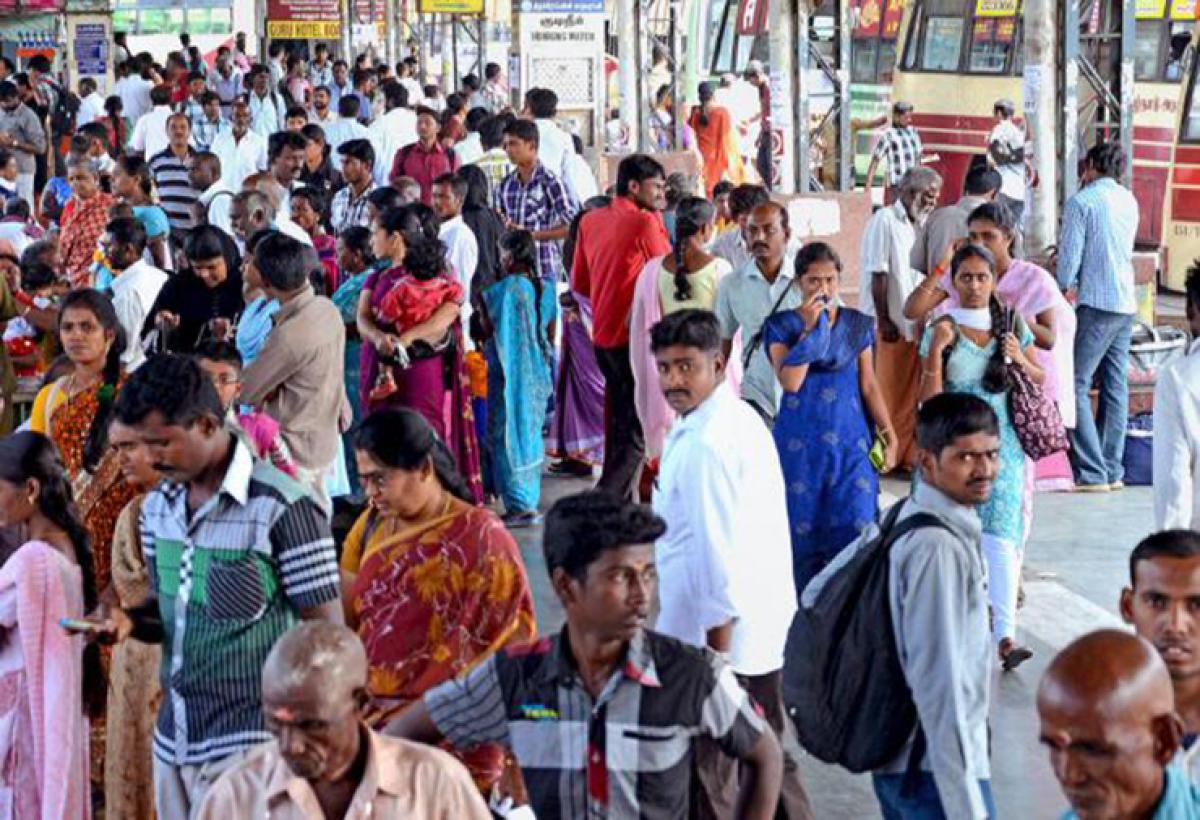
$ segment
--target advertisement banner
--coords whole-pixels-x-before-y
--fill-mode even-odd
[[[440,13],[447,14],[480,15],[484,14],[484,0],[419,0],[419,9],[421,13]]]
[[[267,0],[267,36],[271,38],[290,39],[336,39],[340,36],[341,26],[339,6],[338,0]]]

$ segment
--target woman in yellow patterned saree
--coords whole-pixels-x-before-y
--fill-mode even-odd
[[[495,514],[468,501],[471,496],[449,452],[420,413],[405,409],[377,411],[362,422],[354,434],[356,462],[369,505],[347,537],[342,556],[343,584],[347,619],[356,629],[368,652],[371,705],[366,719],[378,729],[429,689],[466,671],[505,645],[532,639],[536,633],[532,597],[518,545]],[[486,795],[503,772],[506,758],[500,747],[487,746],[459,754]]]

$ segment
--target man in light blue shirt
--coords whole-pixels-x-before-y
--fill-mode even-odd
[[[1200,820],[1200,793],[1174,761],[1184,729],[1176,710],[1170,677],[1162,658],[1150,643],[1127,632],[1109,629],[1088,633],[1065,648],[1052,662],[1040,684],[1037,696],[1041,743],[1048,748],[1051,766],[1072,808],[1062,818],[1146,818],[1150,820]]]
[[[1087,154],[1082,188],[1064,207],[1056,272],[1058,283],[1063,290],[1078,289],[1077,328],[1074,347],[1077,426],[1070,434],[1078,491],[1105,492],[1123,488],[1123,456],[1128,406],[1127,371],[1133,320],[1137,310],[1132,256],[1138,223],[1138,204],[1132,193],[1118,182],[1128,161],[1118,142],[1095,145]],[[1092,411],[1088,393],[1098,370],[1101,376],[1100,406],[1101,429]]]

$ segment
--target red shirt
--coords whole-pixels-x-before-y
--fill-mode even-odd
[[[629,198],[617,196],[609,206],[588,212],[580,223],[572,269],[573,287],[591,300],[593,311],[593,340],[596,347],[611,348],[629,344],[629,316],[638,278],[647,261],[670,253],[671,245],[660,214],[642,209]]]
[[[427,205],[431,205],[432,187],[434,180],[446,173],[453,173],[459,168],[458,156],[435,142],[434,147],[427,151],[419,141],[399,149],[394,158],[389,179],[393,184],[401,176],[411,177],[420,185],[422,202]]]

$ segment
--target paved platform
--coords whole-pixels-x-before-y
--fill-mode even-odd
[[[1129,552],[1152,528],[1152,503],[1149,488],[1130,488],[1118,493],[1103,495],[1046,494],[1037,496],[1032,531],[1024,572],[1027,602],[1020,614],[1021,637],[1035,652],[1034,658],[1012,674],[995,673],[992,715],[993,782],[1000,817],[1045,820],[1059,817],[1066,806],[1038,741],[1034,698],[1040,677],[1054,653],[1080,634],[1102,626],[1120,625],[1116,607],[1121,588],[1127,583]],[[855,776],[809,758],[803,770],[818,820],[866,820],[880,817],[868,775]],[[562,625],[563,613],[550,587],[541,550],[539,527],[517,532],[532,583],[539,624],[543,632],[556,630]],[[588,480],[545,478],[542,506],[547,506],[557,498],[592,486]],[[885,497],[903,494],[904,486],[890,481],[885,486]]]

